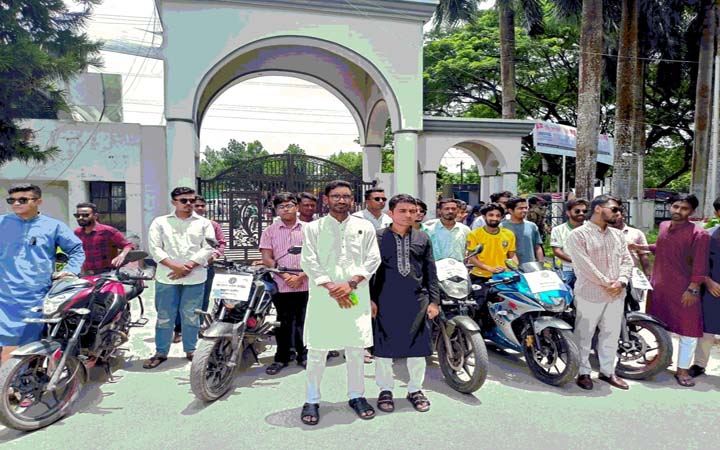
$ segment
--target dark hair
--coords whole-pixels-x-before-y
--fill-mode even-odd
[[[98,212],[98,208],[96,204],[88,202],[81,202],[76,205],[76,209],[85,208],[89,208],[94,212],[92,213],[96,213]]]
[[[293,193],[285,192],[282,192],[275,194],[275,195],[272,201],[274,208],[283,203],[291,202],[297,205],[298,201],[297,197]]]
[[[535,205],[539,203],[539,199],[537,197],[533,196],[527,199],[529,205]]]
[[[23,184],[17,184],[10,187],[7,194],[14,194],[12,193],[31,191],[33,195],[37,198],[42,198],[42,192],[39,186],[33,184],[25,183]]]
[[[416,203],[420,210],[421,210],[426,213],[428,208],[427,209],[427,204],[423,201],[417,198],[416,199]]]
[[[189,187],[177,187],[172,190],[171,195],[171,197],[174,201],[178,196],[188,194],[195,194],[195,190]]]
[[[499,192],[491,194],[490,199],[491,203],[498,203],[499,198],[505,197],[512,198],[513,196],[512,192],[506,191],[501,191],[503,192]]]
[[[195,199],[196,203],[199,202],[207,204],[207,203],[206,199],[202,196],[200,195],[196,195]]]
[[[697,197],[693,194],[676,194],[670,198],[669,204],[671,205],[677,202],[686,202],[690,204],[693,210],[697,209],[699,205],[699,201]]]
[[[525,198],[517,196],[511,198],[507,201],[506,205],[509,210],[514,210],[519,203],[526,203],[529,201]]]
[[[327,197],[332,190],[342,187],[349,188],[352,192],[352,187],[350,183],[346,181],[342,180],[335,180],[330,182],[325,186],[324,193]]]
[[[371,188],[367,190],[366,189],[364,196],[365,200],[371,199],[370,198],[373,193],[377,193],[381,192],[383,193],[386,191],[382,188]]]
[[[400,203],[407,203],[417,205],[417,200],[413,197],[407,194],[397,194],[390,199],[389,204],[389,210],[394,211],[395,207]]]
[[[588,202],[586,199],[582,198],[576,198],[578,199],[574,199],[567,201],[565,207],[566,211],[570,211],[576,207],[578,205],[584,205],[589,208]]]
[[[316,204],[318,200],[316,196],[310,193],[306,192],[303,192],[297,195],[298,200],[306,199],[315,202]]]
[[[594,211],[597,206],[602,206],[606,204],[611,201],[616,201],[620,207],[621,205],[620,200],[616,197],[609,195],[604,194],[594,197],[590,204],[590,210],[591,214],[594,214]]]
[[[455,203],[458,208],[460,205],[459,200],[452,198],[443,198],[439,201],[438,206],[439,207],[437,208],[442,209],[443,206],[448,203]]]
[[[720,211],[720,197],[717,197],[713,203],[713,207],[715,211]]]
[[[459,208],[465,208],[467,207],[467,203],[464,201],[460,199],[456,199],[457,203]]]
[[[492,202],[483,206],[480,211],[483,216],[492,211],[498,211],[503,215],[505,214],[505,210],[501,205],[497,203]]]

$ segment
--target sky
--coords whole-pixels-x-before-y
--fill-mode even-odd
[[[230,88],[213,103],[203,123],[200,138],[201,152],[208,146],[217,149],[225,146],[230,139],[249,142],[259,140],[270,153],[280,153],[290,144],[298,144],[310,155],[326,157],[339,151],[361,151],[360,146],[353,141],[359,136],[355,123],[346,107],[333,95],[320,86],[299,79],[287,77],[263,77],[246,81]],[[163,125],[163,69],[161,61],[144,57],[103,51],[104,66],[89,71],[121,74],[123,79],[124,122],[152,125]],[[91,37],[110,43],[127,43],[159,45],[161,37],[151,31],[161,31],[153,0],[105,0],[96,9],[86,31]],[[473,164],[473,160],[461,150],[449,148],[442,163],[452,172],[460,172],[459,164],[463,160],[465,168]],[[490,7],[494,2],[481,2],[481,8]]]

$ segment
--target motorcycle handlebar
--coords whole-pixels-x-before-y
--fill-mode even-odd
[[[507,284],[518,281],[519,279],[519,275],[515,274],[513,276],[497,280],[491,280],[486,282],[485,284],[490,287],[492,287],[503,284]]]

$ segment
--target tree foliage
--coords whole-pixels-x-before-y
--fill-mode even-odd
[[[71,12],[63,0],[15,0],[0,3],[0,165],[14,159],[43,162],[57,153],[57,148],[43,149],[33,143],[33,131],[18,124],[21,119],[38,118],[55,118],[58,111],[69,109],[59,84],[65,82],[91,65],[100,66],[99,52],[101,44],[93,41],[84,33],[83,28],[95,5],[99,4],[101,0],[80,0],[76,2],[80,9]]]
[[[340,151],[331,155],[327,159],[344,167],[350,171],[357,176],[362,176],[362,153],[358,152],[352,152]]]
[[[255,158],[269,155],[260,141],[256,140],[250,143],[240,142],[232,138],[226,147],[223,147],[219,150],[214,150],[208,146],[205,150],[203,159],[200,164],[200,177],[204,179],[211,179],[224,171],[245,161]]]

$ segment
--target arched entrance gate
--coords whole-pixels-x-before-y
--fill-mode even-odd
[[[347,169],[331,161],[307,155],[279,154],[257,158],[243,162],[219,174],[215,178],[199,181],[199,192],[207,201],[207,217],[218,222],[223,229],[227,242],[226,253],[229,259],[241,259],[246,261],[259,259],[258,247],[261,234],[273,221],[272,196],[279,192],[309,192],[318,197],[318,214],[322,215],[324,188],[328,182],[339,179],[347,181],[353,186],[356,208],[362,207],[365,189],[373,184],[363,183],[362,177],[357,176]]]

